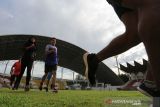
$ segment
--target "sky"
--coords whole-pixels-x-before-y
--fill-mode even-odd
[[[13,34],[31,34],[42,35],[50,37],[54,36],[59,39],[72,43],[86,50],[91,53],[96,53],[98,52],[110,43],[112,39],[124,33],[125,32],[125,28],[123,24],[119,19],[115,13],[112,7],[104,0],[1,0],[0,5],[0,35]],[[118,55],[118,62],[124,64],[124,66],[126,62],[133,64],[134,59],[135,60],[140,63],[142,63],[142,58],[147,59],[146,51],[142,43],[126,52]],[[115,56],[110,58],[102,61],[108,66],[117,74],[116,61]],[[38,62],[35,69],[39,70],[43,63]],[[72,77],[71,74],[67,74],[67,78]],[[1,66],[0,70],[5,68]],[[34,74],[37,75],[42,75],[43,71],[41,74]],[[5,64],[0,64],[3,65]],[[70,70],[65,70],[68,71]]]

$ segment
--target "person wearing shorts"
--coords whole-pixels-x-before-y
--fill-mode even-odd
[[[56,87],[55,89],[56,78],[56,74],[58,62],[57,47],[55,46],[56,44],[56,38],[51,38],[50,40],[50,44],[46,45],[45,52],[45,71],[44,69],[45,74],[43,75],[42,80],[40,83],[39,89],[42,90],[43,84],[47,76],[46,86],[45,88],[46,90],[47,93],[48,91],[48,86],[51,78],[52,76],[52,89],[53,91],[57,91]]]

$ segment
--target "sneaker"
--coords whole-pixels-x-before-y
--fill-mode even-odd
[[[12,90],[14,91],[16,91],[19,90],[13,87]]]
[[[42,91],[42,86],[39,86],[39,90]]]
[[[29,91],[29,86],[25,86],[25,89],[24,89],[26,92]]]
[[[138,90],[145,95],[151,97],[160,97],[160,90],[159,90],[156,88],[151,88],[146,86],[145,83],[143,83],[138,87],[137,88]]]
[[[12,90],[15,90],[14,86],[13,88],[12,86]]]
[[[18,90],[18,85],[19,87],[18,82],[16,85],[16,82],[12,88],[12,90]]]
[[[96,71],[98,67],[98,61],[95,54],[91,54],[85,53],[83,56],[84,63],[86,68],[85,71],[85,75],[86,77],[89,81],[91,85],[94,85],[96,82],[95,78],[96,80]]]
[[[48,87],[44,87],[44,88],[46,91],[47,93],[48,91]]]
[[[57,93],[59,91],[55,88],[53,88],[52,91],[53,92]]]

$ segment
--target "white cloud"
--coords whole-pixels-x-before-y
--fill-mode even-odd
[[[14,17],[13,16],[13,15],[7,11],[1,8],[0,9],[0,14],[1,18],[0,16],[0,21],[8,20]]]

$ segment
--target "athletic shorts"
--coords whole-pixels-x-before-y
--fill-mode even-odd
[[[121,19],[121,17],[124,13],[128,12],[133,11],[133,10],[119,5],[113,2],[112,4],[110,3],[108,4],[112,5],[112,6],[114,9],[119,18]],[[108,2],[108,1],[107,0],[107,2]]]
[[[53,65],[46,65],[45,63],[45,73],[52,72],[54,71],[56,73],[57,68],[57,64]]]

